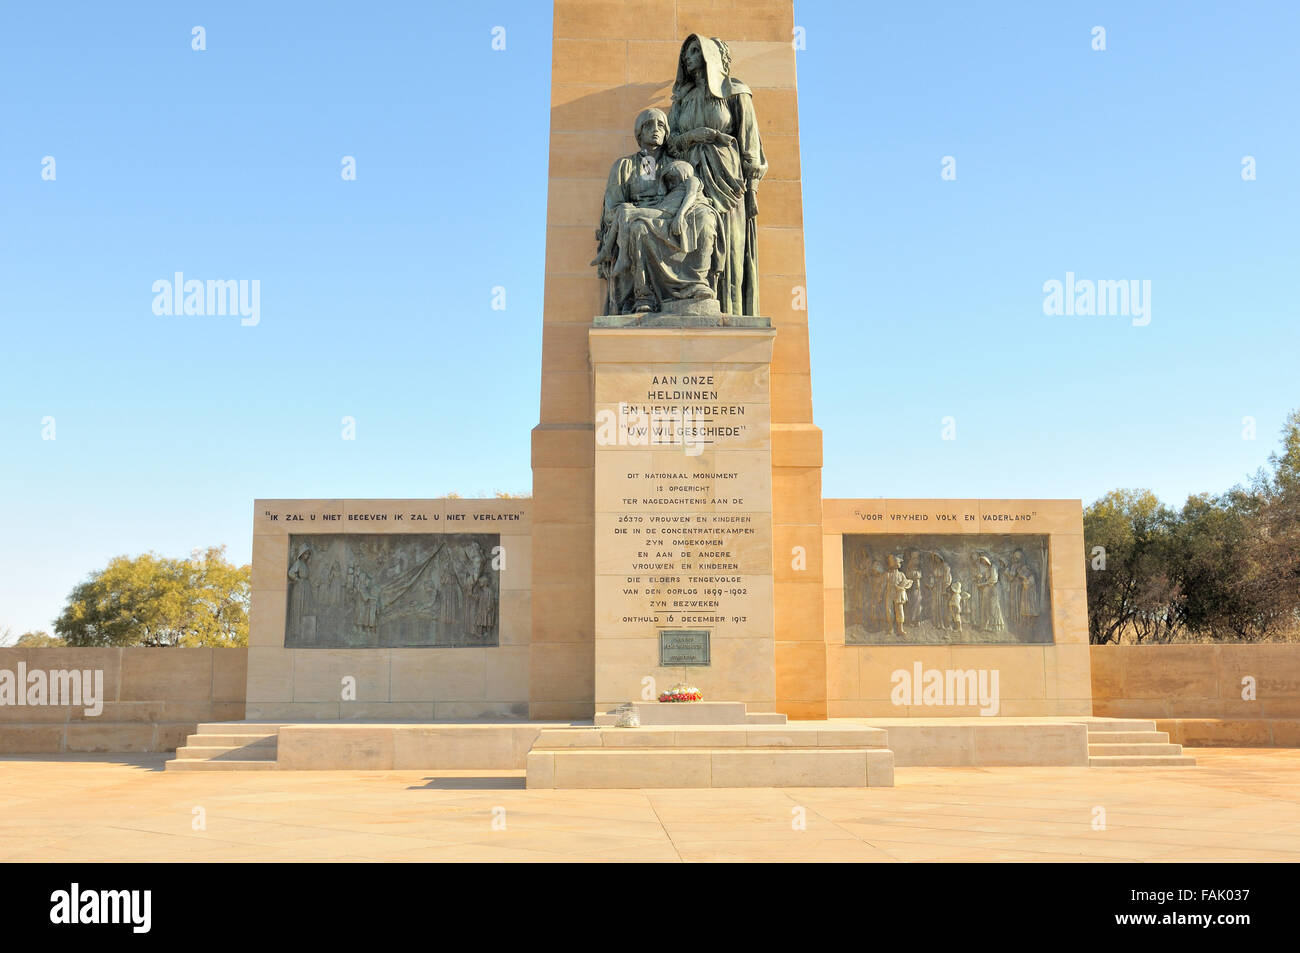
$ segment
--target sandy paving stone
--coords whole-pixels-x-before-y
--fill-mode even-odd
[[[174,775],[160,772],[165,755],[8,757],[0,760],[0,861],[330,862],[335,861],[706,862],[725,861],[1008,862],[1059,861],[1300,861],[1300,752],[1288,749],[1199,749],[1196,769],[899,768],[896,788],[526,791],[512,786],[519,772],[344,771]],[[1106,830],[1091,830],[1091,809],[1106,807]],[[191,829],[193,806],[206,809],[206,830]],[[493,807],[505,808],[506,830],[492,830]],[[805,830],[792,830],[792,808],[804,808]]]

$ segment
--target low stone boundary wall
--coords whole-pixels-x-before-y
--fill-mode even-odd
[[[171,751],[183,744],[200,722],[240,720],[244,718],[248,650],[241,648],[0,648],[0,754]]]
[[[1094,716],[1153,718],[1159,730],[1169,732],[1171,742],[1191,747],[1300,747],[1300,643],[1265,643],[1261,644],[1126,645],[1092,646],[1090,651]]]
[[[1171,742],[1190,747],[1281,747],[1300,748],[1300,718],[1292,719],[1198,719],[1184,718],[1180,719],[1156,719],[1157,730],[1168,732]]]

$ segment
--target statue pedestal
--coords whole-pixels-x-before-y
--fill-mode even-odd
[[[788,719],[784,714],[749,712],[744,704],[739,702],[705,701],[682,703],[663,703],[655,701],[629,703],[636,713],[640,727],[684,726],[697,725],[785,725]],[[619,709],[609,712],[595,714],[594,724],[598,727],[612,727],[617,725]]]
[[[625,315],[600,315],[593,318],[593,327],[600,328],[725,328],[771,329],[771,319],[767,317],[722,314],[716,310],[696,313],[683,311],[675,312],[667,311],[629,314]]]
[[[761,711],[773,711],[775,695],[770,367],[776,331],[764,328],[593,328],[588,332],[595,401],[594,627],[595,699],[597,712],[684,681],[698,687],[707,701],[737,701]]]
[[[722,315],[720,304],[716,298],[707,299],[687,299],[662,301],[660,305],[660,314],[667,315],[718,316]]]

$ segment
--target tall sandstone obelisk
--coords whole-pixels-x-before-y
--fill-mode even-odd
[[[554,0],[550,149],[540,422],[532,433],[533,507],[531,718],[541,719],[587,718],[595,706],[595,408],[588,340],[593,317],[605,312],[605,285],[591,266],[602,196],[612,159],[635,151],[632,120],[644,107],[669,105],[675,65],[684,39],[693,33],[725,39],[732,53],[731,73],[751,88],[769,169],[760,186],[757,236],[761,311],[776,329],[770,383],[776,709],[796,718],[825,718],[827,694],[822,565],[821,434],[812,417],[792,3],[788,0]]]

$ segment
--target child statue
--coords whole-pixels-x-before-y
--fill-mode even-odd
[[[962,586],[959,581],[954,581],[949,588],[947,603],[949,627],[955,628],[958,634],[962,634],[962,618],[961,614],[963,597]]]
[[[682,230],[686,214],[699,200],[703,188],[690,164],[680,159],[667,162],[661,177],[668,194],[644,206],[623,205],[618,208],[605,232],[596,258],[591,262],[593,266],[612,257],[617,247],[617,257],[610,271],[611,276],[625,273],[631,266],[629,251],[629,230],[635,222],[644,222],[665,242],[686,252],[694,251],[690,230]]]

